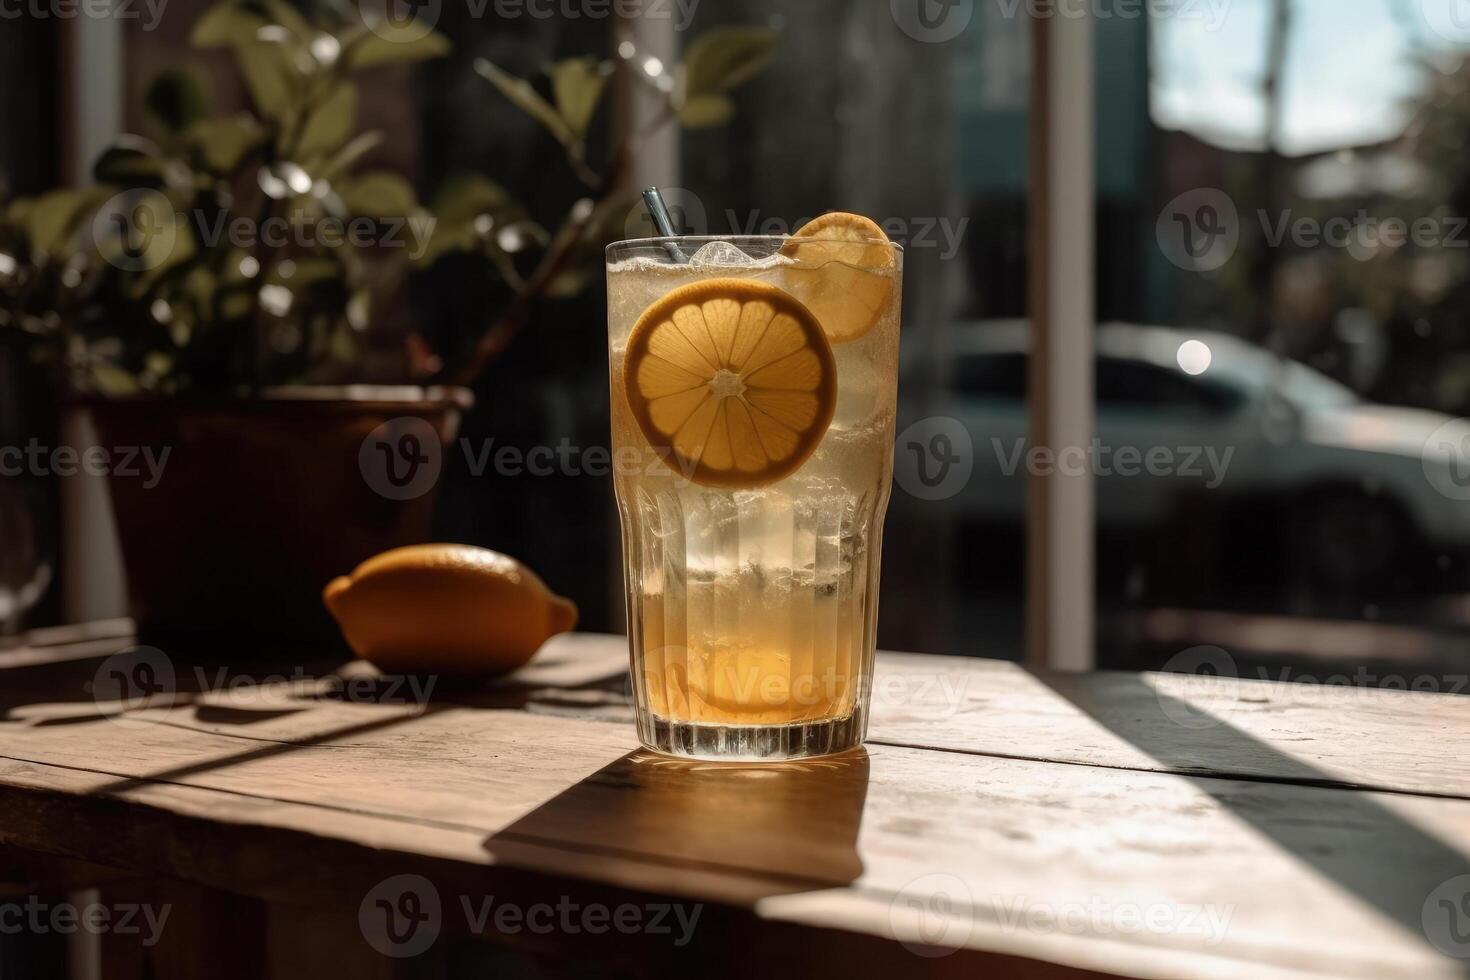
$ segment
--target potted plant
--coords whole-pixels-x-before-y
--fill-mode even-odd
[[[232,53],[250,99],[251,111],[209,116],[198,87],[182,72],[165,72],[149,88],[144,103],[160,135],[122,138],[95,163],[96,188],[62,190],[7,205],[0,214],[0,327],[21,331],[93,418],[104,449],[153,453],[157,479],[109,471],[133,612],[141,635],[179,651],[336,636],[319,600],[322,584],[379,551],[427,538],[440,448],[452,443],[473,382],[529,321],[539,299],[580,291],[600,265],[602,245],[629,207],[621,177],[642,133],[621,136],[601,164],[588,152],[587,133],[612,79],[631,68],[618,59],[575,58],[550,67],[550,95],[482,60],[475,68],[556,137],[586,189],[553,232],[544,230],[504,189],[480,175],[450,179],[429,209],[401,174],[363,166],[382,136],[356,132],[357,73],[377,65],[441,57],[450,47],[436,32],[342,15],[329,24],[309,21],[283,0],[228,0],[203,14],[191,42]],[[464,363],[446,365],[413,328],[404,286],[409,275],[453,251],[478,254],[512,289],[507,308],[495,312]],[[732,27],[693,41],[677,81],[657,87],[669,108],[657,124],[714,125],[729,115],[728,91],[762,69],[775,42],[769,32]]]

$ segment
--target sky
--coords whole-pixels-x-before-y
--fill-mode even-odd
[[[1444,59],[1470,50],[1470,0],[1291,0],[1293,14],[1283,86],[1284,107],[1281,151],[1293,155],[1381,141],[1400,134],[1409,116],[1408,103],[1424,86],[1421,57]],[[1172,0],[1175,13],[1152,19],[1155,62],[1151,103],[1155,121],[1165,128],[1182,129],[1231,148],[1259,148],[1263,142],[1265,114],[1260,85],[1265,74],[1270,23],[1274,0]]]

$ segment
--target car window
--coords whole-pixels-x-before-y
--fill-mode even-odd
[[[1172,369],[1141,361],[1102,357],[1097,360],[1096,375],[1097,398],[1100,409],[1218,412],[1229,410],[1239,400],[1229,392]]]

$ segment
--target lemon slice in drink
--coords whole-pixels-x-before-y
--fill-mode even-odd
[[[699,484],[734,488],[755,487],[778,481],[798,469],[824,437],[833,416],[836,393],[836,368],[830,345],[815,317],[789,293],[767,283],[737,279],[710,279],[676,289],[648,307],[630,332],[623,377],[631,412],[649,443],[672,468]]]
[[[855,341],[871,331],[894,300],[894,252],[886,235],[878,225],[864,216],[835,211],[812,220],[793,234],[780,251],[798,263],[784,270],[787,284],[818,320],[833,344]]]

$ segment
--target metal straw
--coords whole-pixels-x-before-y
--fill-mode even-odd
[[[678,237],[679,233],[675,227],[669,210],[657,186],[651,186],[643,190],[642,197],[659,236],[670,239]],[[669,241],[662,244],[675,263],[687,263],[688,259],[674,241]]]

